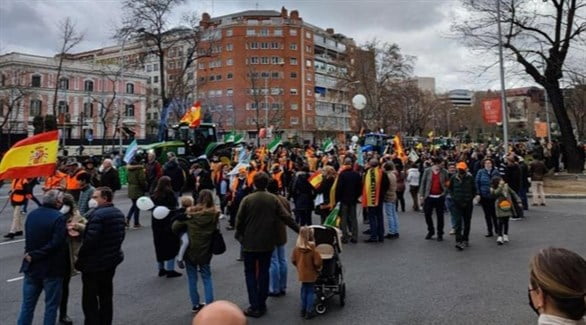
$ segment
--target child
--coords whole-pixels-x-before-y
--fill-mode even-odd
[[[301,291],[301,318],[310,319],[315,316],[315,312],[313,311],[314,297],[314,283],[317,279],[320,270],[322,266],[322,260],[320,254],[315,251],[315,246],[313,236],[313,229],[305,226],[300,229],[297,241],[291,257],[292,263],[297,268],[299,281],[302,282]]]
[[[495,199],[495,208],[497,220],[497,244],[502,246],[504,242],[509,242],[508,232],[509,218],[515,216],[515,209],[513,205],[518,203],[520,200],[516,193],[512,190],[508,186],[500,176],[494,176],[491,181],[491,194]]]
[[[182,196],[180,199],[181,207],[178,211],[176,220],[180,221],[184,221],[190,218],[190,215],[186,213],[186,210],[194,205],[194,201],[193,197],[189,196]],[[187,230],[180,235],[181,243],[180,249],[177,258],[177,264],[179,268],[184,269],[185,267],[183,258],[186,251],[189,245],[189,240]]]

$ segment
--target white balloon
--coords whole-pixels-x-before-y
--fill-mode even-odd
[[[146,211],[151,209],[155,206],[153,202],[150,198],[146,196],[141,196],[143,197],[138,198],[136,204],[139,210]]]
[[[162,220],[163,219],[169,215],[170,211],[167,207],[163,206],[157,206],[153,211],[153,217],[158,220]]]
[[[352,136],[351,140],[353,143],[357,143],[359,141],[359,137],[355,135],[353,136]]]
[[[352,99],[352,104],[355,109],[360,110],[364,109],[366,107],[367,101],[367,100],[365,96],[361,94],[356,94]]]

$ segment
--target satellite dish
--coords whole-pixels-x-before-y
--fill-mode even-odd
[[[360,110],[364,109],[366,107],[367,101],[367,100],[365,96],[361,94],[356,94],[352,99],[352,104],[355,109]]]

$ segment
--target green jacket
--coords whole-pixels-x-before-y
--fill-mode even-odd
[[[184,259],[193,265],[206,265],[210,263],[212,257],[211,246],[212,235],[217,227],[220,212],[215,207],[209,208],[196,207],[188,209],[186,213],[187,219],[175,221],[172,225],[173,233],[180,234],[187,231],[189,241],[189,245],[184,255]]]
[[[515,209],[514,205],[519,205],[521,201],[515,191],[511,190],[507,184],[503,182],[495,189],[491,187],[490,191],[493,196],[496,200],[495,201],[495,209],[497,218],[508,217],[512,217],[516,216]],[[498,206],[502,199],[508,199],[512,205],[510,209],[504,209]]]
[[[135,200],[142,196],[144,196],[146,187],[146,176],[144,167],[141,165],[127,165],[128,196],[130,199]]]
[[[462,177],[457,173],[451,177],[448,188],[448,191],[454,203],[460,206],[470,206],[476,194],[476,190],[475,181],[474,177],[469,173],[467,173]]]
[[[298,226],[290,216],[292,215],[286,209],[277,196],[265,191],[257,191],[246,196],[242,201],[239,207],[236,218],[236,229],[235,238],[242,244],[244,252],[267,252],[272,251],[279,242],[281,222],[298,232]]]

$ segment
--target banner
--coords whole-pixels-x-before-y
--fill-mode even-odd
[[[498,97],[494,99],[486,99],[482,101],[482,114],[484,121],[488,124],[494,124],[502,122],[502,114],[501,101]]]
[[[534,125],[535,133],[536,137],[541,138],[546,138],[548,133],[548,127],[546,122],[535,122]]]

